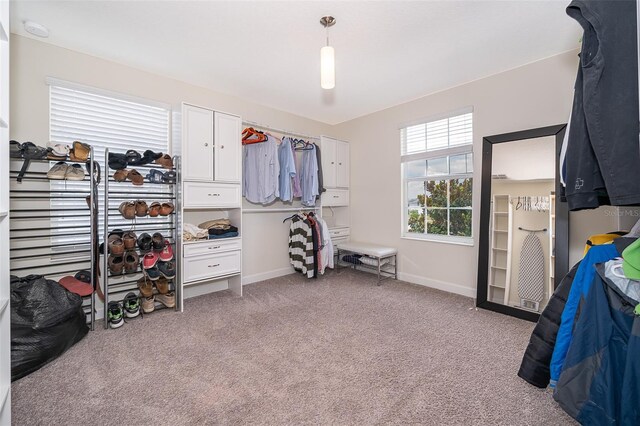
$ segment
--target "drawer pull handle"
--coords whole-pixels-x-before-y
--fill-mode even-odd
[[[221,265],[219,264],[215,264],[213,265],[208,265],[209,268],[213,268]]]
[[[335,195],[334,194],[333,198],[339,198],[339,196]]]
[[[209,193],[208,196],[220,196],[220,194],[218,193]]]
[[[207,147],[208,147],[208,143],[205,143],[204,146]]]
[[[209,250],[215,249],[219,249],[221,247],[219,246],[214,246],[212,247],[208,247]]]

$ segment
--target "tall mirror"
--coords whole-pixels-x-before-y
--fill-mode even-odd
[[[560,187],[558,160],[566,125],[559,125],[505,134],[491,136],[483,138],[483,157],[477,299],[477,306],[533,321],[537,320],[559,282],[568,270],[568,212],[566,203],[559,202],[557,195]]]

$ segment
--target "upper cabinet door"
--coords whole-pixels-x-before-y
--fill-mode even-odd
[[[241,132],[242,121],[240,117],[217,112],[215,112],[215,122],[214,126],[215,140],[214,156],[215,160],[215,180],[223,182],[241,182],[241,161],[242,155]]]
[[[323,183],[326,188],[335,188],[337,185],[336,175],[337,165],[336,157],[337,153],[336,143],[338,142],[335,139],[323,136],[321,139],[321,157],[323,172]]]
[[[189,105],[183,105],[183,149],[184,157],[182,163],[182,170],[183,180],[204,181],[211,181],[214,179],[213,130],[213,111]]]
[[[337,147],[336,160],[337,164],[336,173],[336,187],[349,188],[349,144],[341,141],[337,141]]]

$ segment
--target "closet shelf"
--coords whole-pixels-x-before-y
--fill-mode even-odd
[[[300,206],[302,207],[278,208],[262,208],[242,209],[242,213],[272,213],[289,212],[293,212],[313,210],[318,210],[322,207],[319,206],[307,207]]]
[[[241,236],[236,237],[227,238],[211,239],[202,239],[187,241],[183,241],[183,245],[190,245],[205,244],[214,242],[225,241],[232,241],[241,240]]]

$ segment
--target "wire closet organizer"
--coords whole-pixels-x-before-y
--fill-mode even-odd
[[[321,212],[321,205],[318,204],[321,194],[317,198],[315,206],[303,206],[303,205],[287,207],[270,207],[248,208],[243,207],[242,212],[243,213],[301,213],[309,211],[318,213]],[[245,121],[242,122],[243,127],[249,126],[261,131],[278,133],[283,136],[308,139],[314,143],[318,142],[320,139],[319,137],[275,127],[270,126],[251,121]]]
[[[134,186],[130,180],[119,182],[114,179],[115,170],[110,169],[105,165],[104,196],[103,238],[104,244],[102,264],[104,296],[104,327],[108,329],[108,306],[109,300],[121,300],[129,292],[138,293],[137,281],[143,276],[142,268],[144,254],[136,244],[133,250],[138,254],[140,263],[136,271],[129,273],[115,274],[110,271],[108,247],[109,234],[115,231],[133,231],[137,237],[144,233],[151,235],[158,231],[172,245],[174,256],[173,261],[177,266],[178,253],[176,249],[177,233],[176,209],[177,205],[177,176],[169,183],[159,183],[151,182],[146,178],[141,186]],[[125,219],[119,209],[122,202],[144,200],[149,207],[153,201],[174,203],[174,211],[167,216],[150,217],[146,215],[132,219]],[[137,169],[143,176],[152,169],[157,169],[165,172],[170,171],[157,164],[151,164],[136,166],[127,166],[128,170]],[[179,300],[178,267],[174,278],[170,280],[170,291],[174,291],[176,295],[176,301]],[[154,310],[161,309],[165,306],[156,302]],[[108,147],[105,151],[105,161],[108,162],[109,152]],[[178,302],[173,309],[178,311]],[[176,171],[175,166],[172,171]]]
[[[31,163],[28,170],[19,178],[23,160],[11,158],[10,163],[10,274],[18,276],[37,275],[56,281],[67,275],[73,275],[82,270],[90,271],[93,283],[94,290],[90,296],[83,297],[82,307],[92,331],[94,329],[96,309],[95,292],[97,281],[97,264],[93,261],[97,244],[96,211],[90,206],[95,206],[99,177],[95,168],[93,147],[85,164],[88,170],[83,180],[51,180],[47,175],[50,165],[59,161],[46,159],[28,159]],[[74,162],[66,159],[65,164],[78,164],[85,166],[84,162]]]

